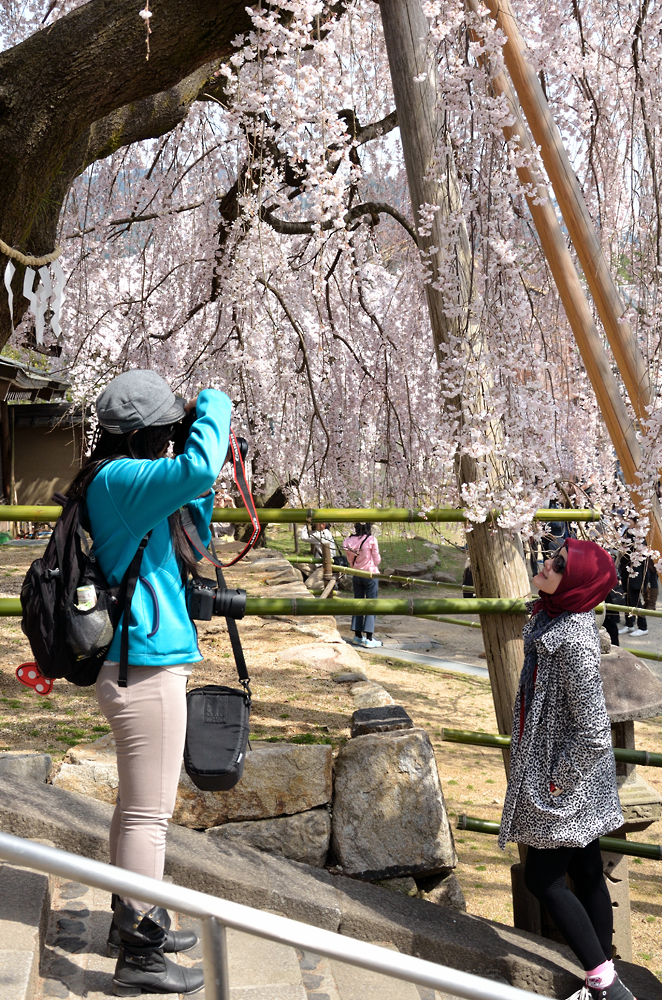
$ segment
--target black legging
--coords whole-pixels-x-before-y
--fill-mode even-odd
[[[583,848],[571,848],[539,849],[528,846],[525,869],[525,882],[528,889],[546,908],[558,929],[577,956],[585,970],[591,970],[612,958],[613,911],[603,872],[599,843],[597,839]],[[576,886],[574,894],[568,887],[565,876],[567,871]]]

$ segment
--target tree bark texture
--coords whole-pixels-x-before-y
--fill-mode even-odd
[[[429,39],[429,28],[419,0],[380,0],[380,5],[414,217],[419,222],[421,204],[438,206],[429,236],[419,235],[419,247],[426,253],[430,246],[440,246],[439,226],[460,208],[460,190],[453,162],[448,158],[443,180],[431,180],[435,173],[434,159],[441,130],[436,108],[436,69],[434,47]],[[486,523],[473,526],[467,537],[477,597],[524,597],[530,591],[523,559],[513,538],[498,527]],[[523,658],[522,628],[525,616],[481,616],[483,636],[499,731],[510,734],[512,709]],[[457,318],[448,316],[445,310],[435,255],[431,256],[432,281],[425,285],[435,347],[439,358],[444,346],[471,333],[472,258],[466,229],[461,229],[455,264],[462,314]],[[461,482],[473,482],[477,474],[476,463],[465,455],[458,464]],[[459,414],[462,408],[458,399],[454,409]]]
[[[27,254],[39,256],[53,251],[60,210],[73,179],[89,164],[128,143],[165,134],[185,117],[191,104],[212,80],[218,61],[233,52],[232,39],[252,26],[243,0],[160,0],[152,18],[151,53],[146,61],[145,26],[134,0],[92,0],[0,55],[0,239]],[[10,328],[6,297],[0,295],[0,347],[7,341]],[[20,317],[27,304],[20,293],[23,268],[18,268],[14,280],[16,311]]]

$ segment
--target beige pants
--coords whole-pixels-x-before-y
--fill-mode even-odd
[[[118,687],[118,665],[104,664],[97,680],[96,689],[100,707],[111,727],[116,744],[119,781],[119,792],[110,830],[110,848],[111,864],[158,879],[163,878],[167,825],[174,809],[186,733],[186,677],[159,667],[129,666],[127,688]],[[127,898],[126,902],[137,909],[149,909],[151,904]]]

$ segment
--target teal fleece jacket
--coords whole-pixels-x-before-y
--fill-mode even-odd
[[[142,539],[149,530],[153,531],[143,555],[140,576],[132,602],[129,632],[129,663],[135,665],[166,666],[201,661],[195,628],[187,613],[184,587],[171,539],[167,516],[188,504],[203,542],[208,546],[211,536],[209,527],[215,495],[199,496],[212,488],[227,455],[230,429],[231,402],[225,394],[216,390],[204,390],[197,399],[196,416],[182,456],[153,460],[119,459],[102,468],[88,488],[87,501],[95,554],[110,585],[119,584]],[[106,656],[110,661],[120,661],[121,623]]]

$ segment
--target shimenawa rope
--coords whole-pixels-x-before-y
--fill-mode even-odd
[[[19,251],[11,247],[0,238],[0,251],[5,255],[16,260],[23,265],[30,267],[40,267],[45,266],[53,262],[62,254],[62,247],[56,247],[54,251],[49,254],[42,257],[36,257],[25,255]]]

